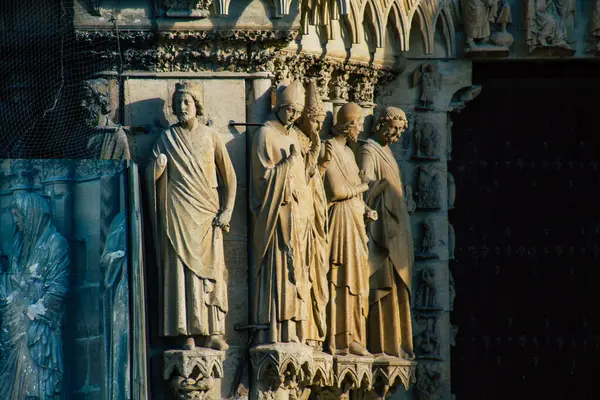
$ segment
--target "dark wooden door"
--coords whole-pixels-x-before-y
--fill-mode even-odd
[[[564,62],[542,64],[511,63],[474,65],[474,83],[484,85],[482,94],[453,119],[453,156],[449,167],[455,178],[457,188],[456,207],[449,216],[456,233],[456,260],[451,263],[457,294],[452,322],[460,327],[452,356],[452,387],[458,399],[495,399],[518,398],[551,399],[598,399],[594,383],[600,368],[600,278],[599,242],[600,234],[600,156],[600,64]]]

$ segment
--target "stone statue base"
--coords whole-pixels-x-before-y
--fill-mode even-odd
[[[464,53],[465,57],[470,58],[505,58],[509,56],[509,47],[493,45],[494,44],[481,44],[471,47],[465,48]]]
[[[167,17],[178,18],[190,18],[199,19],[206,18],[210,16],[210,11],[206,10],[198,9],[169,9],[165,12]]]
[[[256,381],[256,388],[258,392],[254,398],[261,399],[279,399],[283,400],[292,399],[297,400],[308,399],[313,385],[326,386],[333,384],[333,357],[303,344],[297,343],[277,343],[256,346],[249,351]]]
[[[386,396],[391,388],[393,392],[400,382],[407,391],[410,384],[415,382],[416,378],[415,374],[416,370],[417,362],[395,357],[384,355],[375,358],[373,362],[373,377],[377,391],[382,390],[381,396]]]
[[[576,50],[571,47],[567,44],[560,45],[556,45],[536,46],[530,50],[529,54],[533,56],[552,57],[571,57],[575,54]]]
[[[192,350],[170,350],[163,353],[163,359],[164,363],[163,374],[164,379],[169,381],[177,399],[188,400],[206,400],[220,398],[219,387],[217,380],[223,378],[223,363],[225,356],[225,352],[206,348],[196,348]]]

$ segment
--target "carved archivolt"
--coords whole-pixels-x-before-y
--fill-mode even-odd
[[[305,0],[301,7],[303,29],[305,34],[309,25],[325,27],[326,40],[334,39],[334,34],[331,28],[331,20],[341,20],[349,32],[353,44],[361,44],[365,37],[365,23],[370,24],[374,29],[374,41],[377,48],[382,48],[389,34],[397,35],[393,41],[399,43],[398,52],[409,51],[411,25],[416,22],[419,26],[425,54],[433,54],[436,29],[441,27],[447,50],[449,54],[454,54],[456,49],[455,36],[455,15],[452,2],[447,0],[385,0],[381,1],[369,0]],[[390,25],[395,29],[388,29]]]

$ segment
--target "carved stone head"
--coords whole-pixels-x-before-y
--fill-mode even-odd
[[[373,131],[373,136],[378,136],[387,143],[394,143],[398,141],[403,133],[408,127],[408,121],[404,111],[396,107],[386,107],[379,119],[374,126]]]
[[[181,123],[189,120],[189,119],[198,117],[203,115],[203,108],[200,100],[201,98],[201,90],[198,84],[188,81],[182,81],[184,82],[177,83],[172,98],[172,109],[173,113]]]
[[[326,113],[315,82],[311,81],[308,85],[306,93],[306,105],[298,125],[301,130],[308,136],[309,136],[312,131],[320,133],[321,129],[326,117]]]
[[[362,107],[355,103],[351,102],[345,104],[338,110],[336,122],[332,130],[333,136],[344,135],[351,142],[356,142],[360,133],[363,128],[364,120],[364,113]]]
[[[100,78],[96,79],[87,80],[83,82],[81,94],[80,113],[82,119],[85,124],[90,127],[96,127],[100,125],[103,116],[110,113],[109,100],[108,91],[109,93],[109,82],[105,79]]]
[[[282,84],[277,91],[277,103],[275,111],[280,122],[287,127],[289,127],[295,123],[300,117],[304,109],[305,103],[305,92],[304,88],[299,80],[296,80],[288,85]]]

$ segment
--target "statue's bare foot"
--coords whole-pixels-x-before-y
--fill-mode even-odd
[[[355,355],[362,356],[371,356],[371,355],[363,346],[358,343],[354,341],[350,343],[349,349],[350,353]]]
[[[195,341],[193,337],[185,337],[184,341],[182,346],[184,350],[193,350],[195,347]]]
[[[206,347],[209,348],[217,350],[226,351],[229,347],[229,346],[223,338],[222,335],[211,335],[207,340]]]
[[[412,352],[407,352],[401,349],[400,350],[400,356],[405,360],[415,360],[415,354]]]

